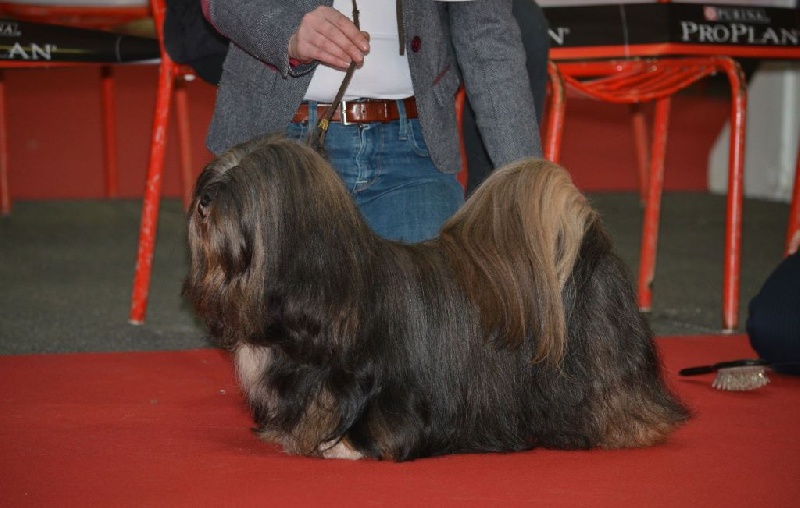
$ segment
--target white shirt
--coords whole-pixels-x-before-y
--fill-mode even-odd
[[[363,65],[355,70],[343,99],[350,100],[361,98],[402,99],[414,95],[406,53],[401,56],[399,52],[399,39],[395,8],[395,0],[360,0],[359,5],[359,13],[361,29],[370,35],[370,52],[365,56]],[[304,99],[326,103],[332,102],[343,80],[345,72],[320,64],[315,71]],[[333,7],[352,20],[352,0],[334,0]]]

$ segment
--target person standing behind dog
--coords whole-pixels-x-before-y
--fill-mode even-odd
[[[770,363],[773,370],[787,374],[800,375],[800,229],[793,234],[788,246],[788,254],[769,276],[757,294],[750,302],[748,306],[749,313],[746,328],[751,345],[761,358]]]
[[[325,152],[373,230],[386,238],[414,242],[434,237],[442,224],[463,202],[463,191],[455,176],[461,166],[459,139],[453,100],[462,78],[488,153],[495,167],[529,156],[541,156],[541,144],[519,28],[512,15],[511,0],[473,0],[448,3],[431,0],[363,0],[359,3],[361,30],[352,22],[352,0],[260,0],[202,0],[205,17],[231,41],[207,138],[208,147],[215,155],[261,134],[280,133],[303,140],[336,95],[351,60],[359,64],[346,91],[341,110],[335,114],[326,135]]]
[[[547,92],[549,50],[550,44],[549,25],[542,9],[535,0],[512,0],[512,12],[520,28],[524,50],[526,54],[527,66],[537,119],[541,121],[544,109]],[[489,175],[494,167],[485,149],[475,122],[475,118],[470,102],[465,100],[462,129],[463,141],[467,159],[468,176],[467,187],[467,195],[474,191]]]

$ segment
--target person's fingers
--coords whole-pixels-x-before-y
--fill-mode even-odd
[[[346,68],[350,63],[351,59],[347,53],[337,46],[326,44],[321,35],[317,34],[301,37],[298,33],[290,38],[290,45],[289,56],[303,62],[309,62],[315,60],[333,67],[342,68]]]
[[[354,59],[361,58],[369,49],[369,43],[367,38],[351,20],[334,9],[330,9],[336,14],[331,14],[325,18],[336,28],[332,34],[338,40],[342,42],[341,46],[351,46],[354,51],[347,51]]]
[[[369,50],[368,38],[345,16],[334,9],[322,6],[305,15],[300,26],[290,40],[289,52],[290,56],[304,62],[316,60],[335,67],[346,68],[351,61],[362,62],[365,52]]]

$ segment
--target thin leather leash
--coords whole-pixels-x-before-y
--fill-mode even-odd
[[[347,70],[337,93],[332,103],[328,106],[323,114],[318,121],[315,127],[309,134],[307,141],[310,146],[320,153],[324,153],[324,148],[325,138],[330,122],[336,110],[340,104],[343,96],[349,84],[356,67],[356,62],[352,61]],[[360,31],[359,11],[356,0],[352,0],[353,10],[353,22]]]
[[[405,53],[405,35],[403,19],[403,11],[402,0],[396,0],[396,20],[398,27],[399,51],[400,56],[403,56]]]
[[[319,153],[324,153],[324,146],[325,138],[330,122],[336,110],[340,104],[343,96],[350,82],[356,67],[355,60],[349,66],[337,93],[332,103],[328,106],[307,138],[307,143]],[[405,34],[403,20],[403,11],[402,0],[396,0],[396,15],[398,27],[399,51],[401,57],[405,52]],[[352,0],[353,10],[353,22],[360,31],[360,23],[358,6],[356,0]]]

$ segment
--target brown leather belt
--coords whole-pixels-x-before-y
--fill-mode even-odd
[[[401,119],[396,100],[372,99],[353,101],[342,101],[340,105],[335,111],[331,121],[345,124],[385,123]],[[308,121],[309,117],[309,107],[307,103],[301,103],[291,122],[296,123]],[[406,113],[406,118],[412,119],[417,118],[416,100],[412,97],[402,100]],[[328,105],[319,103],[316,108],[316,118],[320,119],[325,112]]]

